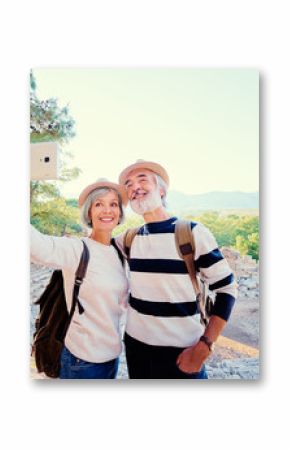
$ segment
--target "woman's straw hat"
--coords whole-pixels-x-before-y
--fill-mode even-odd
[[[105,178],[99,178],[96,182],[87,186],[81,193],[79,197],[78,204],[80,208],[84,203],[86,199],[91,192],[96,189],[103,188],[108,188],[116,190],[119,194],[121,198],[123,206],[125,207],[127,205],[128,201],[126,191],[124,187],[116,183],[113,183],[109,181]]]

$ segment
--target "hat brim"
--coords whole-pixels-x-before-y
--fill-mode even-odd
[[[125,188],[121,185],[115,183],[103,181],[99,182],[97,182],[90,185],[85,188],[81,193],[79,197],[78,203],[79,207],[83,206],[84,203],[90,193],[96,189],[103,188],[108,188],[116,190],[119,194],[121,198],[122,202],[122,204],[125,208],[128,203],[128,199]]]
[[[122,171],[119,177],[119,182],[121,185],[125,185],[125,183],[129,174],[134,170],[139,169],[146,169],[151,171],[159,175],[167,185],[168,187],[169,185],[169,177],[167,172],[160,164],[153,162],[147,161],[143,161],[141,162],[137,162],[129,166]]]

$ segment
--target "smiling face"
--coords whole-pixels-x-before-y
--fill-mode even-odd
[[[111,231],[118,225],[121,213],[119,204],[118,195],[114,190],[110,190],[109,192],[95,199],[92,203],[89,213],[92,223],[93,230],[98,231]]]
[[[138,214],[143,215],[156,209],[162,206],[161,196],[163,192],[164,193],[157,183],[156,176],[152,171],[144,169],[137,169],[130,172],[125,182],[125,186],[130,203],[133,210]]]

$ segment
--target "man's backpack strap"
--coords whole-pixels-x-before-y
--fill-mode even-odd
[[[69,322],[71,321],[76,305],[78,305],[79,312],[81,315],[84,311],[84,309],[79,300],[78,296],[80,287],[86,274],[88,264],[89,260],[89,251],[87,246],[83,239],[82,241],[83,245],[83,249],[79,264],[77,270],[75,274],[75,280],[73,294],[73,298],[72,305],[69,316]]]
[[[134,238],[137,234],[140,228],[141,227],[137,227],[129,229],[125,232],[125,233],[123,241],[124,252],[127,259],[129,262],[130,256],[130,252],[132,243]]]
[[[175,237],[176,247],[180,257],[184,260],[196,294],[197,296],[200,292],[199,284],[196,277],[196,273],[194,261],[195,249],[195,242],[193,236],[190,222],[185,220],[177,220],[175,227]]]
[[[192,283],[196,296],[196,300],[199,314],[200,312],[201,321],[204,325],[208,325],[208,320],[205,309],[206,305],[206,301],[205,286],[202,281],[202,292],[197,278],[194,259],[195,259],[195,243],[191,227],[191,222],[184,220],[177,220],[175,226],[175,237],[176,247],[178,252],[180,256],[184,261]]]

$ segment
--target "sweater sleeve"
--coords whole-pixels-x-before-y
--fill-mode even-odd
[[[212,313],[227,321],[229,319],[237,294],[237,287],[232,270],[230,268],[226,260],[219,249],[216,241],[213,235],[206,227],[201,224],[197,224],[193,229],[193,233],[196,247],[195,258],[195,262],[196,270],[200,272],[201,276],[209,287],[209,289],[215,293],[215,301]]]
[[[35,263],[45,265],[57,269],[76,269],[78,265],[82,250],[82,244],[80,240],[73,237],[58,237],[42,234],[31,225],[31,234],[30,243],[31,261]]]

